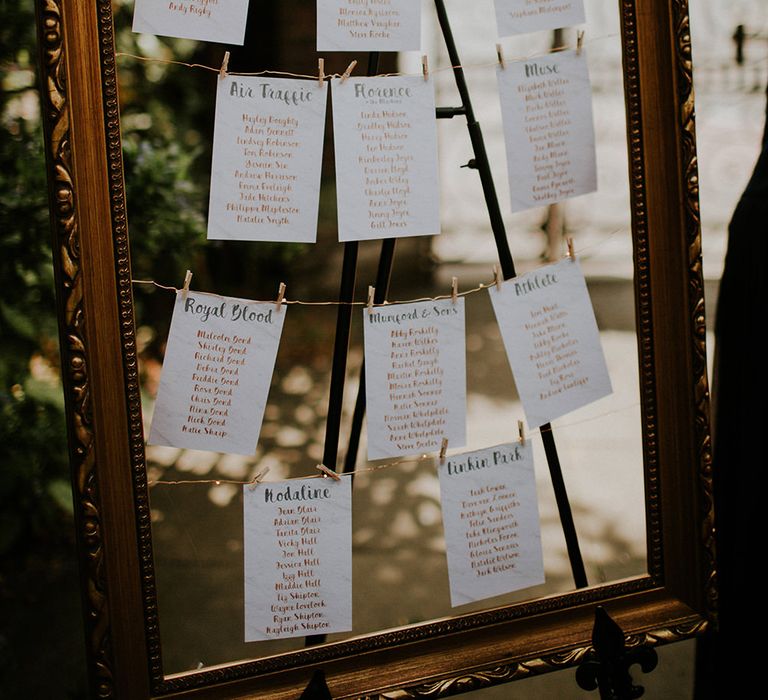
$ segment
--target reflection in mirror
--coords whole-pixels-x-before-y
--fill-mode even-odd
[[[240,487],[268,464],[271,478],[310,474],[319,459],[337,466],[334,413],[344,408],[344,434],[360,368],[360,314],[355,314],[345,403],[334,401],[325,424],[334,306],[287,306],[288,324],[257,449],[248,459],[151,447],[145,461],[144,430],[152,418],[173,299],[167,286],[180,286],[187,268],[195,270],[193,290],[274,301],[278,282],[288,282],[290,301],[333,299],[339,285],[340,247],[334,240],[332,154],[326,149],[326,184],[320,209],[320,242],[313,246],[207,242],[204,235],[214,96],[224,48],[130,33],[131,2],[41,0],[39,28],[45,126],[62,356],[89,665],[94,694],[142,698],[192,695],[298,697],[314,671],[325,672],[337,696],[438,697],[572,666],[588,655],[595,604],[604,605],[620,623],[628,643],[654,646],[696,637],[715,620],[713,513],[690,36],[686,0],[622,0],[620,22],[631,187],[603,188],[548,215],[549,246],[540,235],[545,212],[511,216],[503,194],[507,234],[494,227],[505,277],[514,274],[505,247],[508,236],[521,270],[536,268],[543,248],[555,259],[562,252],[562,213],[590,280],[610,366],[616,390],[610,397],[554,423],[591,587],[573,590],[537,440],[551,445],[551,433],[529,431],[528,440],[537,449],[539,504],[545,523],[547,586],[453,610],[448,604],[440,522],[447,515],[437,507],[434,454],[372,471],[358,459],[354,530],[355,636],[300,650],[301,642],[243,644]],[[476,179],[449,148],[467,137],[455,124],[441,121],[445,234],[399,241],[390,299],[447,292],[449,278],[459,273],[462,291],[491,276]],[[469,447],[514,440],[520,410],[485,291],[468,294]],[[316,68],[308,3],[250,3],[254,48],[232,53],[231,72],[274,66],[311,76]],[[610,80],[597,83],[601,173],[620,162],[609,144],[620,92]],[[495,55],[475,59],[475,29],[460,40],[473,90],[490,94]],[[493,98],[478,97],[500,188],[504,186],[498,121]],[[597,77],[616,65],[611,29],[585,44]],[[632,342],[628,237],[622,204],[631,192],[637,342]],[[359,245],[360,300],[379,255],[376,244]],[[525,56],[567,39],[562,33],[518,49]],[[639,370],[625,367],[634,345],[641,348]],[[647,557],[641,540],[643,499],[647,505]],[[630,417],[639,393],[643,418]],[[348,56],[342,65],[326,65],[326,74],[343,72]],[[454,102],[449,80],[439,99]],[[376,71],[395,72],[385,55]],[[344,265],[344,289],[351,287],[350,265]],[[621,516],[607,506],[622,502]],[[460,198],[468,207],[450,211]]]
[[[592,83],[598,155],[598,191],[554,207],[509,214],[504,147],[495,76],[485,38],[495,33],[492,0],[468,4],[456,0],[446,3],[488,151],[518,272],[524,272],[563,255],[565,234],[572,237],[586,275],[613,386],[613,395],[555,421],[553,426],[590,586],[640,575],[646,571],[642,444],[621,56],[617,7],[588,1],[589,33],[585,42]],[[171,674],[304,648],[304,639],[243,643],[243,546],[242,485],[269,466],[268,481],[311,475],[322,456],[336,307],[291,305],[287,317],[257,450],[252,457],[149,446],[146,451],[164,673]],[[195,272],[192,288],[260,300],[273,298],[279,280],[288,282],[288,298],[316,301],[336,298],[341,246],[335,242],[333,177],[326,167],[317,245],[204,242],[216,74],[123,56],[119,61],[127,187],[134,278],[179,286],[186,266]],[[545,458],[537,432],[532,430],[546,579],[542,585],[454,609],[450,603],[435,458],[410,459],[372,472],[361,445],[353,496],[353,632],[329,636],[332,641],[574,590],[573,579]],[[446,293],[455,274],[465,289],[489,282],[497,259],[478,177],[460,166],[471,152],[464,121],[439,121],[442,236],[399,241],[389,299],[412,299]],[[515,439],[522,411],[491,305],[485,292],[467,296],[468,448],[478,449]],[[145,428],[148,433],[174,295],[151,285],[135,285],[138,338],[142,362]],[[128,54],[216,66],[222,51],[194,42],[131,34],[123,11],[116,18],[119,49]],[[458,99],[439,30],[430,6],[424,35],[437,79],[437,104],[454,105]],[[343,426],[348,426],[362,363],[361,313],[354,313]],[[555,43],[573,44],[574,30],[515,38],[517,56],[543,54]],[[361,245],[360,284],[372,284],[378,245]],[[152,247],[170,230],[175,233],[169,250]],[[169,84],[180,92],[173,106],[161,98]],[[131,183],[151,181],[154,174],[156,189],[139,191]],[[419,71],[411,58],[402,57],[402,72]],[[258,68],[278,69],[273,53]],[[314,27],[307,23],[305,40],[309,46]]]

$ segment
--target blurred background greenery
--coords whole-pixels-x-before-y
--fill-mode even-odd
[[[24,540],[47,537],[71,506],[68,492],[63,420],[63,405],[56,367],[58,348],[53,289],[46,178],[40,130],[37,85],[34,66],[35,49],[33,11],[26,3],[4,1],[0,6],[0,236],[0,276],[3,286],[0,308],[0,436],[4,477],[0,482],[0,557],[13,554]],[[38,447],[33,452],[26,449],[28,443]]]

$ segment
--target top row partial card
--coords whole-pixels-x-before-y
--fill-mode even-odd
[[[421,2],[417,0],[317,0],[317,51],[396,51],[419,50],[421,45]]]
[[[584,0],[494,0],[495,4],[497,25],[499,37],[503,37],[545,30],[569,27],[580,24],[585,22]]]
[[[421,2],[417,0],[317,0],[317,51],[418,51],[421,47]],[[159,3],[155,0],[135,0],[133,31],[168,36],[239,45],[244,43],[249,0],[174,0]],[[499,37],[576,25],[585,22],[584,0],[494,0]]]

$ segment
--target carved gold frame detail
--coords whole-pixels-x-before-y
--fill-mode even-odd
[[[437,698],[577,665],[589,649],[594,606],[603,604],[626,633],[628,645],[670,643],[699,634],[716,618],[711,460],[691,51],[687,0],[642,0],[620,0],[631,193],[648,524],[648,575],[563,595],[381,633],[286,654],[168,677],[163,676],[139,392],[111,0],[37,0],[45,134],[62,358],[91,686],[95,698],[142,698],[172,696],[297,698],[315,668],[323,668],[335,698]]]

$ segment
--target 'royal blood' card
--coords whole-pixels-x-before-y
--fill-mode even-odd
[[[503,283],[501,289],[488,289],[529,427],[536,427],[610,394],[612,390],[593,309],[584,278],[577,260],[565,259],[559,262],[519,276]]]
[[[279,310],[274,304],[193,292],[178,291],[167,343],[161,379],[148,442],[152,444],[242,454],[253,454],[257,443],[287,308],[283,305]]]
[[[349,631],[352,627],[351,478],[344,476],[338,481],[328,478],[311,478],[244,486],[245,616],[245,642]]]
[[[368,456],[371,460],[439,450],[443,438],[448,438],[450,446],[459,447],[466,443],[466,368],[464,299],[460,298],[455,302],[446,300],[390,305],[363,310],[366,390],[368,407]]]
[[[447,457],[444,464],[438,467],[452,607],[533,586],[544,582],[540,529],[532,451],[529,441],[526,445],[509,444]]]
[[[327,95],[327,85],[319,86],[316,81],[240,76],[227,76],[218,82],[213,148],[208,231],[208,239],[283,242],[314,242],[316,238],[320,180]]]

